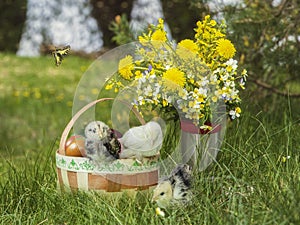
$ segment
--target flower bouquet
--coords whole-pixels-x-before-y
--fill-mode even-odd
[[[232,120],[236,119],[241,113],[239,92],[245,88],[245,83],[247,74],[246,70],[239,70],[237,61],[233,59],[236,52],[235,48],[231,41],[226,38],[226,26],[224,22],[219,24],[208,16],[206,16],[203,21],[198,21],[196,25],[194,40],[188,39],[184,39],[177,44],[167,38],[167,34],[164,28],[164,21],[160,18],[157,25],[150,25],[148,32],[138,37],[138,44],[136,45],[135,54],[131,55],[127,55],[119,61],[118,72],[110,79],[106,82],[106,89],[114,89],[117,93],[128,89],[134,93],[131,102],[141,113],[145,112],[154,111],[158,112],[165,120],[180,121],[182,129],[187,128],[186,124],[196,127],[196,131],[190,133],[204,134],[208,134],[212,133],[220,128],[216,123],[215,115],[222,110]]]

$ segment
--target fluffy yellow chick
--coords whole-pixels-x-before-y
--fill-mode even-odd
[[[188,203],[191,199],[192,195],[190,188],[191,188],[191,178],[192,180],[191,171],[191,167],[185,164],[180,164],[171,172],[170,176],[160,181],[156,188],[154,189],[153,194],[152,201],[156,202],[159,207],[164,208],[180,204],[184,204]]]
[[[173,192],[171,183],[167,180],[160,182],[154,190],[153,194],[152,201],[157,203],[158,206],[162,208],[165,208],[169,206],[173,198]]]

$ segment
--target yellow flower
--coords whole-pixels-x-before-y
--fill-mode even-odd
[[[111,90],[112,89],[114,85],[112,84],[108,84],[105,86],[105,90]]]
[[[199,95],[199,97],[197,99],[198,102],[204,103],[205,102],[204,97],[206,96],[203,95]]]
[[[217,102],[218,101],[218,97],[217,96],[213,96],[212,99],[213,102]]]
[[[199,127],[201,128],[199,129],[206,130],[210,131],[212,128],[212,126],[207,125],[203,125]]]
[[[193,108],[195,106],[195,102],[193,101],[189,101],[188,103],[188,107],[191,108]]]
[[[284,157],[286,156],[282,156],[281,161],[284,163],[289,159],[292,157],[288,155],[289,156]]]
[[[164,217],[165,216],[165,212],[163,211],[158,207],[155,209],[156,215]]]
[[[142,78],[142,74],[141,71],[137,70],[135,73],[135,79],[139,79]]]
[[[151,41],[158,41],[165,42],[167,40],[166,33],[164,30],[157,30],[152,34]]]
[[[284,162],[285,163],[287,159],[285,156],[282,156],[282,162]]]
[[[198,48],[197,44],[193,42],[193,41],[189,39],[185,39],[180,42],[179,43],[177,47],[176,52],[181,58],[186,59],[195,57],[199,49]]]
[[[58,102],[61,102],[64,98],[64,94],[62,93],[58,93],[60,94],[56,95],[56,97],[55,97]]]
[[[79,95],[79,99],[80,101],[84,101],[86,98],[87,97],[83,95]]]
[[[241,108],[240,107],[236,107],[235,112],[239,114],[242,112]]]
[[[20,96],[20,92],[21,91],[15,90],[13,94],[15,97],[19,97]]]
[[[94,95],[98,95],[99,94],[99,90],[97,88],[93,88],[91,91],[92,94]]]
[[[28,91],[24,91],[23,94],[24,97],[29,97],[30,96],[30,92]]]
[[[167,106],[168,104],[167,100],[163,99],[162,102],[163,107]]]
[[[190,78],[189,81],[189,83],[194,84],[195,82],[196,81],[192,78]]]
[[[164,29],[164,21],[161,17],[160,19],[159,17],[158,22],[157,28],[160,29]]]
[[[143,45],[146,45],[148,41],[148,39],[147,38],[143,36],[139,36],[138,38],[139,42]],[[140,52],[142,56],[144,53],[144,52],[141,51],[144,51],[144,50],[142,47],[140,50],[141,52]]]
[[[210,20],[210,15],[206,15],[204,18],[204,22],[206,23],[206,21]]]
[[[132,56],[128,55],[126,56],[124,57],[126,58],[121,59],[119,63],[119,72],[121,76],[125,79],[129,80],[133,75],[132,70],[134,69],[133,60]]]
[[[115,22],[119,25],[121,22],[121,17],[122,16],[118,15],[116,16],[115,17]]]
[[[182,107],[182,112],[184,113],[188,112],[188,108],[185,106]]]
[[[186,40],[181,40],[183,41],[179,42],[178,46],[185,48],[191,51],[192,52],[197,53],[198,49],[198,47],[195,42],[189,39],[184,39]]]
[[[176,89],[179,87],[177,86],[183,87],[185,84],[186,80],[184,72],[183,72],[176,68],[172,68],[164,72],[162,77],[164,80],[165,85],[172,89]]]
[[[40,91],[36,91],[35,90],[34,95],[36,99],[40,99],[41,97],[41,92]]]
[[[81,72],[85,72],[87,70],[87,66],[81,66],[80,68]]]
[[[208,31],[204,31],[203,34],[203,38],[204,40],[208,40],[211,39],[211,33]]]
[[[232,58],[234,55],[236,51],[235,47],[234,46],[231,42],[232,41],[222,38],[217,42],[217,47],[216,49],[219,55],[225,58],[226,59]]]
[[[247,78],[245,78],[247,75],[247,70],[245,69],[244,68],[241,74],[244,78],[245,79]]]
[[[212,20],[208,23],[213,27],[217,25],[215,24],[217,24],[215,20]]]

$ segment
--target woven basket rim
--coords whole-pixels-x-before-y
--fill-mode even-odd
[[[135,160],[131,159],[117,159],[112,162],[105,164],[101,165],[97,167],[91,163],[89,158],[85,157],[66,156],[59,153],[59,150],[57,150],[56,155],[56,167],[65,170],[74,172],[78,172],[98,174],[132,174],[150,172],[158,170],[158,161],[152,161],[148,163],[145,163],[141,165],[138,165]]]

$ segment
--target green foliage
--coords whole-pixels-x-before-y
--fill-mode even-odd
[[[299,52],[300,54],[299,35],[300,28],[299,21],[299,6],[297,1],[281,1],[279,5],[274,6],[271,1],[245,0],[243,6],[238,8],[234,7],[228,7],[224,10],[227,21],[231,30],[231,37],[236,45],[239,56],[249,71],[249,79],[253,81],[258,85],[277,93],[284,94],[290,91],[300,93],[299,84],[300,78],[297,71],[300,69]],[[291,88],[291,84],[295,84],[295,81],[298,85]]]
[[[162,1],[165,19],[168,24],[170,28],[173,39],[176,41],[182,40],[187,38],[194,39],[194,32],[192,28],[196,27],[195,25],[198,20],[202,20],[208,13],[208,9],[206,5],[203,0],[174,0],[170,1]]]
[[[126,14],[122,14],[120,17],[119,15],[115,17],[115,20],[110,23],[109,29],[114,32],[114,35],[112,39],[117,45],[121,45],[134,41],[135,37],[134,37],[132,32],[131,31],[129,22],[127,18]]]
[[[162,148],[160,151],[160,159],[165,159],[172,155],[173,152],[176,147],[178,146],[180,138],[180,126],[179,121],[175,121],[171,120],[167,122],[165,131],[167,135],[164,136]]]
[[[131,10],[133,2],[133,0],[107,1],[109,0],[91,0],[90,2],[93,7],[92,13],[93,17],[97,20],[99,27],[103,33],[103,36],[104,46],[109,48],[114,47],[117,45],[112,41],[114,34],[109,28],[111,21],[115,21],[114,20],[117,15],[127,14],[125,15],[130,15]]]

